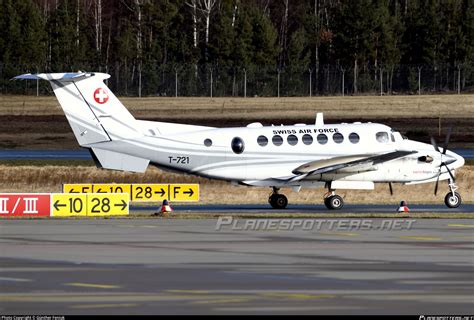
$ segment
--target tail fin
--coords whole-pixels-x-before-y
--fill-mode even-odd
[[[137,121],[107,87],[103,81],[111,75],[100,73],[79,73],[59,73],[25,74],[16,77],[13,79],[41,79],[49,81],[80,146],[89,148],[98,167],[116,170],[139,172],[145,172],[150,160],[110,150],[104,147],[107,142],[137,137],[142,135],[138,129]]]
[[[116,97],[107,87],[103,81],[111,76],[103,73],[60,73],[26,74],[15,77],[14,79],[41,79],[49,81],[79,144],[84,147],[88,147],[96,143],[135,137],[141,135],[136,120]]]

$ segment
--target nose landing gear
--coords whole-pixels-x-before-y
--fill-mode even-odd
[[[452,179],[451,180],[450,178],[449,183],[450,192],[447,193],[444,200],[447,207],[452,208],[456,208],[460,206],[462,202],[462,200],[460,194],[456,192],[458,188],[455,183]]]
[[[288,200],[286,196],[278,193],[279,189],[280,188],[273,187],[273,191],[268,200],[273,209],[284,209],[286,208],[288,204]]]

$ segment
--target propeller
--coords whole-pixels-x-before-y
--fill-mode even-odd
[[[387,183],[389,184],[390,195],[393,196],[393,192],[392,183],[391,182]]]
[[[451,157],[447,156],[449,158],[443,161],[443,156],[445,156],[448,147],[451,134],[452,130],[452,126],[450,126],[447,133],[443,147],[442,153],[440,150],[438,146],[436,141],[432,135],[431,138],[431,143],[436,151],[440,153],[441,161],[440,165],[439,166],[439,171],[436,182],[435,187],[434,193],[436,196],[438,189],[439,178],[441,174],[441,170],[442,166],[444,166],[449,174],[454,183],[455,182],[455,178],[448,166],[450,164],[456,161],[456,160]]]

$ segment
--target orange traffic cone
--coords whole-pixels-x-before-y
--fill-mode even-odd
[[[408,212],[410,211],[407,205],[406,201],[401,201],[400,205],[397,211],[400,213]]]
[[[169,203],[168,200],[164,200],[161,207],[160,212],[161,213],[172,212],[173,210],[173,209]]]

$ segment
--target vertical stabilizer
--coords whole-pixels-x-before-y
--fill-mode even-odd
[[[140,135],[137,124],[135,119],[105,84],[104,80],[109,78],[111,75],[100,73],[51,73],[49,74],[25,74],[14,78],[17,79],[43,79],[49,81],[58,100],[74,133],[76,138],[81,146],[86,146],[97,143],[136,137]]]

